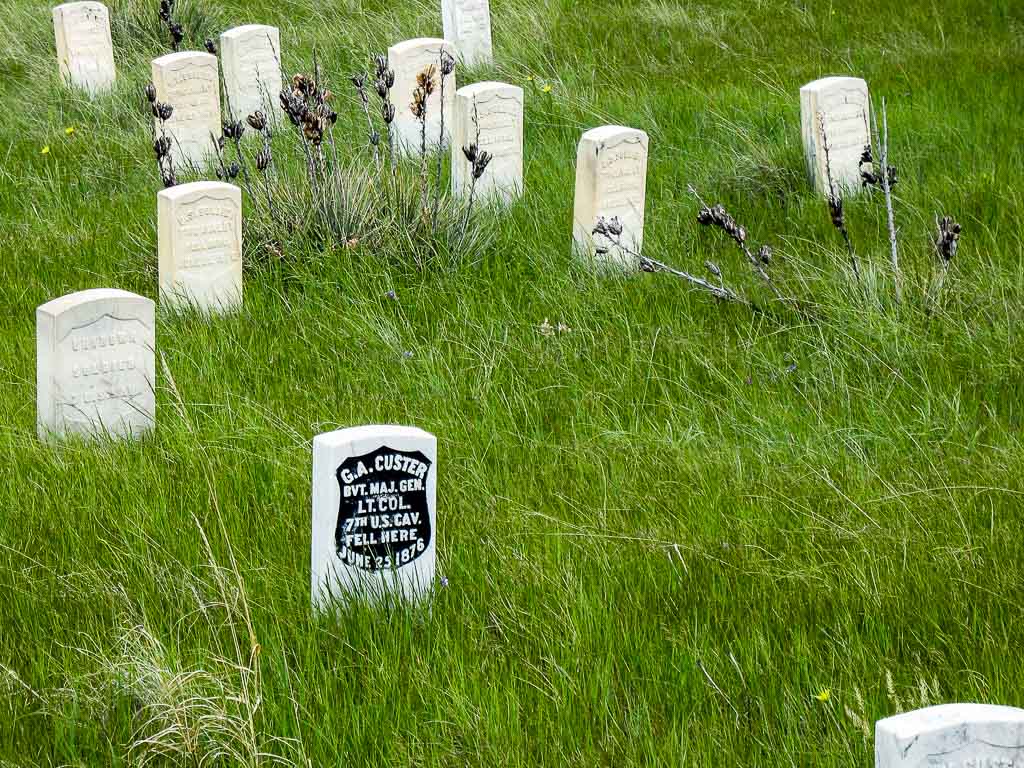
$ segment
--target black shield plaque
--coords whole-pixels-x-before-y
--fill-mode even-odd
[[[335,534],[337,557],[346,565],[368,571],[392,570],[410,565],[430,547],[432,532],[426,488],[431,466],[429,459],[420,451],[406,452],[383,446],[370,453],[348,458],[335,470],[340,492],[340,505]]]

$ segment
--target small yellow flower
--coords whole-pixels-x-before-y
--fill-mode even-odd
[[[828,702],[831,697],[831,690],[828,688],[823,688],[817,693],[815,697],[819,702],[824,703]]]
[[[543,93],[548,94],[546,93],[551,93],[553,89],[553,86],[549,84],[545,84],[541,89]]]
[[[64,129],[66,130],[64,131],[67,136],[71,136],[75,133],[76,129],[74,126],[70,126]]]
[[[49,154],[50,150],[50,148],[47,144],[47,146],[42,147],[41,154],[45,155]]]
[[[534,77],[533,75],[527,75],[526,80],[527,78],[527,81],[533,82],[535,78]]]

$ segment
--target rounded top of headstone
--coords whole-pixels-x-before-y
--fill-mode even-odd
[[[617,139],[621,139],[626,140],[635,138],[646,147],[648,140],[648,136],[645,131],[638,129],[615,125],[607,125],[587,130],[582,137],[582,141],[595,142],[593,143],[605,142]]]
[[[222,199],[229,196],[241,202],[241,189],[233,184],[224,182],[203,180],[178,185],[158,191],[158,198],[176,202],[203,195],[216,197]]]
[[[506,93],[522,100],[523,90],[521,87],[508,83],[496,81],[483,81],[464,86],[455,91],[457,96],[471,97],[494,93]]]
[[[826,90],[838,86],[853,86],[867,88],[866,81],[861,78],[850,76],[828,76],[808,83],[800,88],[801,92]]]
[[[421,37],[402,41],[393,45],[389,49],[389,55],[402,55],[417,52],[424,49],[437,49],[439,53],[442,48],[450,53],[454,51],[453,43],[441,38]]]
[[[170,67],[179,63],[201,61],[217,67],[217,56],[204,51],[182,51],[163,55],[152,60],[153,67]]]
[[[156,306],[151,299],[125,290],[110,288],[88,289],[68,294],[45,303],[37,308],[37,313],[56,317],[73,308],[99,303],[134,301]]]
[[[226,39],[241,38],[253,33],[272,31],[277,31],[276,27],[270,25],[256,24],[246,24],[237,26],[223,32],[220,36],[221,39]]]
[[[880,720],[876,724],[876,732],[885,734],[901,740],[911,738],[920,734],[940,731],[972,723],[1003,723],[1024,724],[1024,709],[1009,706],[971,703],[939,705],[911,711]]]
[[[435,440],[434,435],[417,427],[394,425],[367,425],[341,429],[315,436],[313,441],[315,447],[333,447],[347,445],[369,440],[379,440],[384,442],[396,439],[403,439]]]
[[[102,3],[91,0],[80,0],[82,1],[64,3],[54,7],[52,10],[53,14],[62,13],[67,10],[74,10],[78,9],[87,10],[100,10],[107,12],[106,6]]]

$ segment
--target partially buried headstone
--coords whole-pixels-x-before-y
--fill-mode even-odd
[[[437,467],[436,437],[418,428],[396,426],[363,426],[317,435],[313,442],[311,585],[313,606],[323,609],[333,601],[345,602],[350,597],[361,597],[376,602],[392,596],[412,601],[429,594],[435,577],[437,521],[436,516]]]
[[[58,61],[61,76],[65,83],[84,90],[93,95],[110,90],[115,82],[116,74],[110,28],[108,9],[101,2],[68,2],[52,9]]]
[[[442,17],[444,38],[454,44],[464,64],[471,67],[492,61],[492,42],[489,0],[442,0]]]
[[[802,87],[800,92],[803,145],[809,177],[816,190],[826,195],[831,192],[851,194],[861,189],[860,162],[865,148],[870,145],[869,113],[870,109],[868,87],[863,79],[852,77],[827,77],[812,82]]]
[[[452,153],[452,184],[455,195],[468,195],[473,184],[473,166],[464,155],[463,148],[474,144],[493,156],[476,185],[476,195],[482,198],[493,197],[508,201],[522,195],[523,185],[523,92],[521,88],[501,82],[483,82],[461,88],[456,92]]]
[[[644,227],[648,146],[648,136],[644,131],[620,126],[603,126],[585,132],[578,146],[574,212],[574,242],[577,253],[587,258],[595,258],[597,263],[632,268],[638,267],[637,259],[626,252],[624,247],[640,253],[642,247]],[[592,234],[599,217],[610,220],[617,217],[624,229],[619,239],[623,249],[603,236]]]
[[[277,115],[276,105],[282,86],[282,79],[280,59],[280,33],[277,27],[253,24],[236,27],[223,33],[220,38],[220,54],[223,71],[227,104],[226,111],[236,120],[243,121],[258,110],[269,116]]]
[[[454,58],[456,52],[451,43],[435,38],[420,38],[401,42],[388,49],[388,66],[395,71],[395,83],[391,93],[391,99],[396,108],[396,115],[391,127],[399,155],[414,155],[420,153],[422,140],[420,120],[414,115],[410,107],[417,84],[417,76],[433,66],[434,91],[427,99],[426,128],[426,147],[428,151],[442,147],[441,136],[442,108],[444,115],[444,147],[450,142],[453,103],[456,87],[455,72],[445,78],[443,103],[441,93],[441,53],[446,52]]]
[[[980,704],[946,704],[908,712],[878,721],[875,732],[875,768],[1019,768],[1024,765],[1024,710],[1012,707]]]
[[[224,182],[200,181],[168,188],[158,193],[158,237],[160,294],[161,301],[177,307],[191,306],[208,313],[229,311],[242,303],[242,230],[241,189]]]
[[[219,79],[217,57],[205,52],[186,51],[164,55],[152,61],[152,76],[158,102],[169,104],[174,110],[164,127],[171,141],[171,158],[176,170],[183,171],[189,168],[202,169],[206,161],[215,151],[214,142],[222,135]]]
[[[44,304],[37,309],[37,428],[41,439],[59,439],[73,435],[85,437],[137,437],[153,428],[155,422],[154,371],[155,329],[153,300],[118,289],[91,289],[67,295]]]

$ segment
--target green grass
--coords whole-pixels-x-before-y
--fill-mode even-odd
[[[1010,0],[881,2],[493,0],[495,67],[461,74],[461,82],[500,78],[526,87],[526,197],[507,213],[485,219],[481,248],[420,273],[402,251],[286,242],[289,260],[274,263],[250,235],[243,311],[210,321],[161,313],[158,325],[158,431],[138,444],[45,446],[35,439],[34,307],[65,292],[106,285],[156,297],[156,174],[140,92],[164,43],[154,31],[156,0],[111,0],[120,79],[115,94],[91,102],[58,86],[48,3],[7,0],[0,22],[0,461],[0,766],[200,764],[178,752],[161,759],[144,743],[168,717],[235,751],[210,765],[259,765],[264,750],[300,765],[619,765],[870,766],[872,745],[846,708],[868,723],[920,702],[974,700],[1024,706],[1024,526],[1022,274],[1024,6]],[[323,430],[375,422],[415,424],[439,436],[439,571],[450,580],[426,611],[354,609],[335,619],[309,613],[310,439]],[[668,275],[592,276],[569,251],[575,147],[582,131],[612,121],[650,133],[648,252],[696,273],[710,257],[752,298],[769,299],[728,241],[698,226],[687,182],[726,205],[758,243],[770,242],[786,289],[817,304],[813,322],[780,311],[781,323],[713,302]],[[868,269],[864,288],[854,284],[826,209],[803,178],[798,87],[820,75],[859,74],[888,105],[907,301],[894,304],[881,197],[867,194],[847,203],[851,234]],[[442,32],[435,3],[284,0],[192,0],[187,17],[196,40],[240,22],[280,25],[287,69],[307,68],[314,46],[333,79],[349,156],[364,154],[361,117],[344,78],[390,42]],[[921,299],[933,265],[933,214],[952,213],[965,228],[941,313],[928,317]],[[546,318],[572,330],[549,338],[537,329]]]

